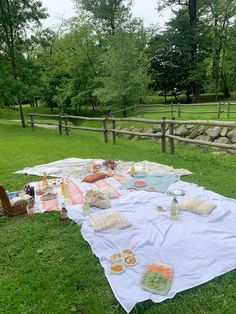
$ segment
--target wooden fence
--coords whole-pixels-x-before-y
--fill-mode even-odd
[[[106,118],[74,116],[70,115],[58,115],[36,114],[30,113],[30,123],[33,130],[36,125],[51,125],[58,126],[59,134],[62,135],[64,129],[66,135],[69,135],[69,129],[73,129],[91,131],[99,132],[103,133],[104,142],[108,144],[109,132],[112,136],[112,141],[115,145],[117,134],[133,135],[136,136],[155,138],[161,139],[161,149],[163,153],[166,152],[167,140],[168,139],[171,154],[173,154],[175,149],[174,142],[177,141],[194,144],[229,149],[236,149],[236,144],[225,144],[206,141],[186,138],[175,135],[175,125],[186,125],[211,126],[226,127],[232,129],[236,129],[236,122],[213,121],[205,120],[175,120],[175,118],[169,120],[164,117],[160,120],[139,118],[120,118],[110,117]],[[133,124],[142,123],[155,125],[160,125],[161,132],[155,133],[147,133],[124,130],[117,129],[117,122],[121,123],[126,122],[132,122]],[[99,121],[103,124],[100,128],[76,126],[68,125],[68,119],[73,120],[95,121]],[[45,122],[36,122],[33,117],[38,117],[57,118],[59,123]],[[165,130],[169,129],[168,134]]]
[[[229,119],[230,115],[236,113],[233,109],[236,105],[236,103],[232,103],[228,102],[229,103],[207,104],[202,104],[198,103],[194,104],[179,104],[181,103],[176,104],[170,103],[172,104],[151,104],[147,105],[141,104],[129,107],[111,112],[109,116],[114,116],[120,113],[124,113],[126,117],[130,111],[134,115],[141,115],[143,119],[145,111],[147,113],[160,113],[161,115],[165,113],[169,113],[171,120],[175,115],[180,118],[184,114],[215,114],[217,119],[220,119],[222,116],[222,114],[226,114]],[[202,108],[207,107],[208,109],[207,111],[197,110],[200,106]],[[190,108],[193,110],[188,110]]]

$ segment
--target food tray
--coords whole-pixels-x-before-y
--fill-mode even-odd
[[[168,292],[172,284],[173,278],[173,272],[172,268],[168,265],[163,264],[159,263],[155,263],[157,264],[152,264],[148,266],[142,277],[140,285],[144,290],[155,294],[166,295]],[[163,273],[163,269],[165,270]]]

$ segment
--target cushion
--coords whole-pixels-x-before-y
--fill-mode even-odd
[[[112,212],[108,211],[110,212],[106,212],[99,214],[94,215],[89,217],[88,219],[91,224],[95,232],[123,229],[127,228],[131,226],[131,224],[128,220],[124,215],[120,213],[115,211]]]
[[[188,211],[201,215],[208,215],[217,205],[214,203],[213,202],[201,199],[194,198],[190,198],[180,204],[180,208],[184,210]]]
[[[110,199],[109,199],[108,195],[97,190],[90,190],[86,193],[85,197],[85,201],[86,199],[87,201],[91,207],[95,207],[103,209],[106,209],[111,207]]]
[[[88,175],[82,180],[83,182],[92,183],[99,180],[103,179],[107,177],[107,174],[102,172],[97,172],[99,173],[96,173]]]
[[[95,190],[99,192],[100,192],[106,195],[108,195],[106,196],[110,199],[113,199],[118,197],[120,196],[119,192],[112,187],[110,186],[102,186],[104,187],[100,187]]]

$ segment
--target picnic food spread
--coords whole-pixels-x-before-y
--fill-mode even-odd
[[[117,274],[121,273],[125,270],[125,266],[122,264],[117,264],[119,263],[111,265],[110,270],[112,273]]]
[[[120,253],[115,253],[111,255],[110,260],[112,262],[116,262],[121,260],[122,256]]]
[[[124,250],[123,248],[122,253],[126,255],[130,255],[134,254],[134,251],[132,249],[128,248],[125,249]]]
[[[130,256],[125,257],[123,261],[124,261],[124,263],[128,266],[133,266],[137,264],[137,260],[135,256],[132,255]]]
[[[41,196],[41,200],[44,201],[48,201],[56,198],[57,197],[57,193],[55,192],[49,191],[45,193]]]
[[[173,277],[173,272],[172,268],[168,265],[158,263],[156,264],[151,264],[147,266],[146,271],[145,271],[141,281],[141,285],[143,289],[153,293],[158,294],[164,295],[167,294],[171,286]]]
[[[170,222],[174,227],[185,222],[190,223],[197,229],[196,225],[191,218],[191,211],[203,215],[196,206],[196,201],[188,198],[200,195],[211,200],[211,194],[197,193],[197,187],[191,185],[188,191],[188,185],[183,182],[176,182],[177,178],[164,175],[158,175],[152,176],[150,172],[144,176],[145,166],[141,177],[136,167],[135,172],[135,177],[128,187],[133,191],[122,191],[121,185],[130,180],[130,176],[119,173],[119,169],[114,170],[111,177],[101,178],[99,172],[92,175],[87,182],[76,181],[74,177],[68,182],[68,192],[73,201],[72,205],[80,204],[75,208],[67,206],[69,217],[78,223],[83,223],[83,235],[101,260],[102,266],[104,261],[106,269],[105,273],[119,301],[125,305],[129,311],[133,303],[145,298],[151,298],[155,303],[161,299],[141,290],[139,285],[146,291],[156,294],[167,294],[173,280],[173,270],[170,266],[159,263],[149,264],[143,274],[143,267],[154,260],[169,262],[174,265],[179,265],[175,262],[179,258],[173,250],[168,250],[168,242],[173,233],[171,229],[165,234],[162,227],[168,225],[170,220],[170,212],[171,196],[177,196],[178,200],[182,206],[178,223]],[[36,198],[38,203],[45,208],[55,208],[58,204],[60,209],[63,198],[62,189],[58,179],[46,179],[43,185],[41,182],[35,185],[43,196],[38,195]],[[111,209],[102,211],[97,204],[92,203],[89,217],[79,217],[83,214],[82,206],[85,195],[88,191],[93,192],[90,196],[94,198],[94,190],[97,194],[98,201],[103,200],[103,194],[107,194],[107,198],[111,201]],[[178,285],[179,267],[175,275],[175,285],[166,298],[171,297],[189,284],[184,282],[181,287],[176,289]],[[134,284],[134,300],[127,300],[129,297],[128,288],[135,282],[139,293],[136,293]],[[203,217],[197,216],[195,221],[200,223]],[[208,214],[205,222],[211,221],[212,217]],[[210,203],[205,205],[204,210],[209,210]],[[187,270],[192,272],[196,279],[195,269]],[[160,241],[163,241],[163,247],[159,247]],[[121,281],[130,277],[130,281]],[[195,283],[191,282],[189,286],[193,287]],[[40,202],[48,199],[51,202]],[[90,175],[87,171],[82,175]],[[156,193],[148,193],[144,191],[152,191]],[[186,190],[186,198],[182,196]],[[124,217],[116,217],[120,213]],[[212,277],[216,275],[211,270]],[[113,274],[120,274],[120,276],[113,276]],[[105,171],[102,167],[99,171]],[[107,217],[108,212],[112,216]],[[134,253],[132,246],[136,248]],[[156,192],[165,193],[161,195]],[[58,194],[53,194],[55,190]]]

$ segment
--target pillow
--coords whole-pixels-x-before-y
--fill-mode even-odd
[[[106,195],[108,195],[106,196],[110,199],[113,199],[118,197],[120,196],[119,192],[112,187],[108,186],[102,186],[104,187],[100,187],[95,190],[99,192],[100,192]]]
[[[208,215],[217,205],[214,203],[213,202],[201,199],[194,198],[190,198],[180,204],[180,208],[184,210],[188,211],[201,215]]]
[[[82,182],[92,183],[99,180],[103,179],[107,177],[107,174],[102,172],[97,172],[99,173],[96,173],[88,175],[84,178],[83,178]]]
[[[90,190],[86,193],[85,198],[85,199],[89,204],[90,206],[99,208],[104,209],[110,208],[111,206],[110,200],[107,194],[101,192],[97,190]]]
[[[92,226],[95,232],[103,231],[116,230],[123,229],[127,228],[131,226],[131,224],[126,217],[122,214],[114,211],[115,212],[107,212],[90,216],[88,219]]]

